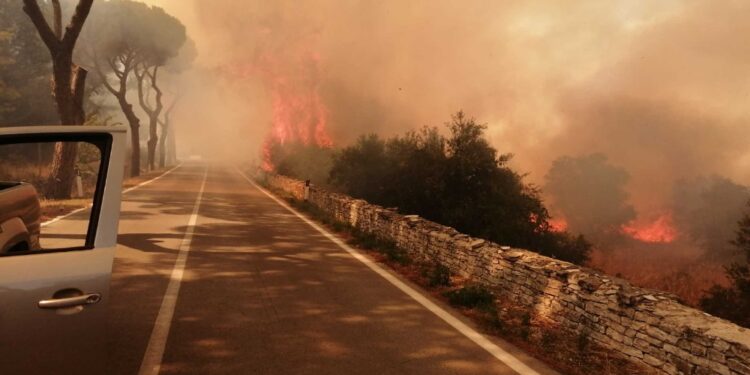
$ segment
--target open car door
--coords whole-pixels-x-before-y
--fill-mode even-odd
[[[45,126],[33,127],[0,128],[0,374],[103,374],[106,358],[105,347],[106,307],[119,218],[124,160],[126,128],[122,127]]]

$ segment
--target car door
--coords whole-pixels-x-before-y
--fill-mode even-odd
[[[5,180],[5,189],[0,191],[0,220],[6,220],[0,231],[5,233],[6,247],[0,254],[0,374],[103,374],[106,359],[105,346],[106,308],[119,219],[126,131],[124,127],[53,126],[37,127],[0,128],[0,181]],[[54,177],[55,165],[64,166],[66,160],[73,160],[74,178],[64,183]],[[56,184],[70,188],[73,198],[53,196]],[[39,199],[36,203],[33,199],[34,191]]]

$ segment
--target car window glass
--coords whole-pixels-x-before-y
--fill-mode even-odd
[[[0,256],[25,254],[48,250],[86,248],[91,219],[91,208],[97,188],[102,158],[101,150],[94,144],[83,142],[38,142],[40,143],[0,144]]]

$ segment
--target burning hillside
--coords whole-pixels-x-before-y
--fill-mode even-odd
[[[665,213],[659,215],[655,220],[647,221],[633,221],[621,227],[621,232],[636,240],[648,243],[671,243],[677,238],[678,232],[674,225],[671,213]]]

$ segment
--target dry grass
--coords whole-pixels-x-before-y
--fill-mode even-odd
[[[31,164],[16,164],[4,163],[0,165],[0,181],[20,181],[29,183],[35,186],[38,190],[45,185],[50,172],[51,166],[49,165],[39,166]]]
[[[602,250],[596,249],[592,254],[590,266],[600,270],[605,273],[623,278],[638,286],[663,291],[674,294],[684,303],[695,307],[712,285],[728,285],[728,280],[724,269],[724,265],[707,260],[703,255],[703,250],[687,243],[659,244],[637,244],[633,243],[620,246],[611,250]]]

